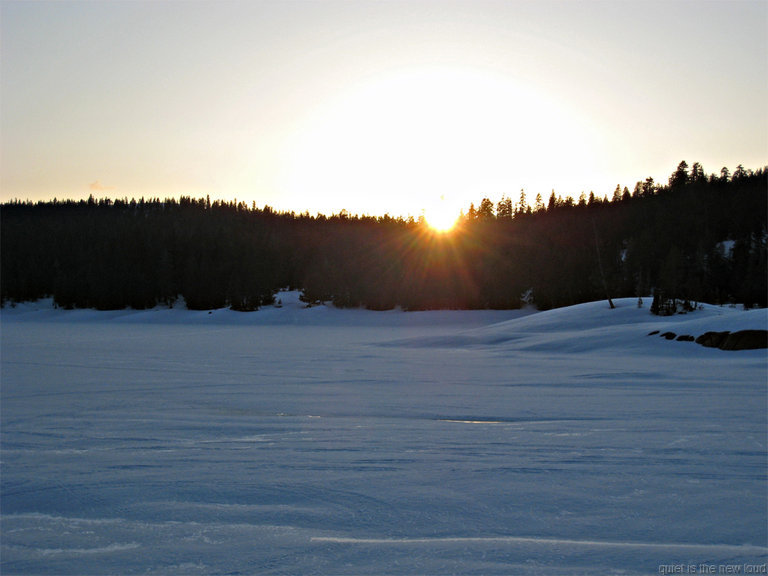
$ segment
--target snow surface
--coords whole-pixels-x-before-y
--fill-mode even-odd
[[[2,309],[0,574],[652,574],[707,565],[763,573],[768,560],[767,351],[723,351],[647,335],[652,329],[696,336],[708,330],[766,329],[768,312],[714,307],[669,318],[653,317],[633,299],[618,300],[614,311],[603,301],[545,312],[517,311],[376,312],[303,307],[295,293],[284,293],[281,306],[250,313],[165,309],[108,312],[56,310],[49,300]]]

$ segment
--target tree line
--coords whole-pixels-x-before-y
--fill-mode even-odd
[[[516,201],[506,197],[494,202],[487,198],[469,206],[451,233],[434,233],[422,219],[360,216],[343,212],[329,216],[277,212],[268,207],[187,197],[176,199],[98,199],[37,202],[13,201],[0,205],[0,294],[3,304],[52,296],[57,306],[105,309],[145,308],[182,301],[192,310],[226,307],[247,312],[273,302],[279,288],[301,289],[306,303],[333,302],[336,306],[416,310],[446,308],[518,308],[524,295],[542,309],[606,298],[660,294],[690,302],[741,303],[747,306],[768,306],[766,240],[768,229],[768,171],[743,169],[706,175],[700,164],[680,163],[664,185],[647,178],[630,189],[617,186],[610,198],[582,194],[580,199],[538,196],[531,203],[523,190]]]

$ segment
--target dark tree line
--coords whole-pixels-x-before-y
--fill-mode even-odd
[[[517,202],[505,197],[494,204],[488,197],[469,209],[451,233],[439,234],[412,218],[300,215],[205,199],[96,200],[5,203],[0,208],[0,293],[3,303],[52,296],[59,307],[146,308],[183,298],[189,308],[208,309],[229,306],[237,310],[254,310],[273,301],[276,291],[286,287],[301,288],[306,302],[331,301],[339,306],[379,309],[490,308],[519,308],[522,293],[530,293],[541,309],[612,297],[637,296],[653,292],[689,302],[739,302],[751,307],[768,305],[766,250],[768,207],[768,173],[765,168],[706,175],[700,165],[681,163],[665,185],[639,181],[632,192],[617,187],[610,199],[583,195],[577,200],[538,196],[530,206],[524,191]]]

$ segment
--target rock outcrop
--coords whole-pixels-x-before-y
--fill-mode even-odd
[[[648,333],[648,336],[657,335],[668,340],[685,341],[691,341],[706,347],[717,348],[732,351],[741,350],[764,349],[768,348],[768,330],[743,330],[735,332],[725,331],[709,331],[695,338],[693,336],[685,334],[679,336],[672,332],[667,332],[661,333],[658,329]]]
[[[706,332],[695,339],[695,342],[706,347],[714,347],[723,350],[740,350],[761,349],[768,348],[768,331],[764,330],[741,330],[743,331],[731,332],[727,331],[719,332]]]

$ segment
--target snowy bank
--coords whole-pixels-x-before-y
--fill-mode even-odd
[[[690,334],[695,337],[712,331],[768,330],[768,309],[762,309],[745,311],[739,308],[705,305],[692,313],[663,317],[651,315],[647,307],[638,307],[634,297],[614,300],[616,308],[611,309],[605,301],[594,302],[556,309],[511,319],[497,324],[456,334],[428,339],[413,339],[407,343],[414,346],[441,346],[450,347],[473,346],[494,346],[508,349],[553,354],[561,354],[616,349],[643,354],[681,354],[681,348],[664,347],[661,342],[650,342],[646,338],[650,333],[661,334],[673,331],[677,334]],[[693,343],[675,341],[689,354]]]

